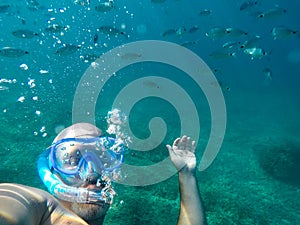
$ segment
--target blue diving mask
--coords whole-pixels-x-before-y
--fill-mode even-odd
[[[112,174],[120,167],[124,160],[124,146],[122,142],[118,142],[116,139],[109,137],[96,137],[94,138],[70,138],[62,139],[55,143],[50,148],[50,153],[49,158],[52,168],[59,174],[61,178],[67,185],[80,186],[85,183],[91,183],[95,184],[103,174],[107,175]]]

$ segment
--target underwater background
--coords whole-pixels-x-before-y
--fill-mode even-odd
[[[131,42],[143,40],[160,40],[176,43],[189,49],[202,58],[215,74],[225,99],[227,115],[226,133],[219,153],[210,167],[204,171],[197,171],[197,177],[205,209],[208,224],[231,224],[284,225],[299,224],[300,218],[300,88],[300,1],[266,0],[257,1],[237,0],[205,0],[201,1],[183,0],[117,0],[113,1],[87,0],[0,0],[0,145],[0,182],[14,182],[45,189],[38,176],[36,165],[38,155],[50,145],[59,131],[72,124],[72,106],[76,88],[82,76],[98,57],[117,46]],[[179,211],[179,193],[177,175],[161,182],[146,186],[130,186],[119,184],[114,185],[118,194],[106,217],[105,224],[176,224]],[[112,107],[113,101],[120,90],[135,79],[148,76],[164,77],[175,81],[183,88],[195,104],[200,120],[201,130],[197,147],[197,156],[200,160],[210,134],[211,124],[210,108],[202,91],[186,74],[168,65],[152,62],[146,62],[129,66],[119,71],[107,81],[97,100],[95,122],[101,129],[106,130],[106,114]],[[181,119],[176,110],[167,100],[150,96],[137,102],[128,115],[130,126],[135,136],[144,139],[150,135],[148,124],[152,117],[161,117],[167,125],[167,132],[161,144],[150,152],[128,150],[125,162],[134,165],[149,165],[157,163],[168,156],[165,146],[181,135]],[[160,84],[150,79],[142,85],[149,88],[160,88]],[[139,54],[125,55],[124,60],[131,60]]]

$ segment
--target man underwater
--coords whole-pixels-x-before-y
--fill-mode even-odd
[[[84,123],[79,123],[71,126],[60,132],[54,140],[52,145],[44,152],[40,156],[38,162],[38,168],[40,177],[48,189],[50,193],[34,188],[17,184],[0,184],[0,225],[16,224],[21,225],[58,225],[69,224],[73,225],[82,224],[99,225],[103,224],[105,216],[112,202],[115,193],[111,184],[115,172],[119,167],[123,161],[123,151],[122,144],[112,138],[103,136],[103,132],[92,124]],[[178,220],[178,225],[200,225],[205,224],[205,219],[195,174],[196,170],[195,141],[191,141],[189,137],[184,136],[175,140],[172,146],[168,145],[167,146],[171,160],[178,172],[180,192],[180,212]]]

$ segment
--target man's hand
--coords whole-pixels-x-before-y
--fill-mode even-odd
[[[192,172],[194,171],[196,166],[196,162],[195,151],[196,145],[195,140],[191,142],[190,137],[184,135],[183,137],[179,138],[178,138],[174,141],[173,146],[167,145],[166,146],[168,149],[171,160],[178,171],[183,171],[188,172],[186,171]]]

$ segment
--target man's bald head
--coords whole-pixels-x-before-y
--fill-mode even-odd
[[[103,135],[103,133],[100,129],[93,125],[88,123],[76,123],[66,128],[59,133],[54,140],[54,142],[56,142],[62,139],[69,138],[78,138],[93,137],[97,137]]]

